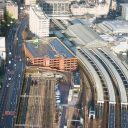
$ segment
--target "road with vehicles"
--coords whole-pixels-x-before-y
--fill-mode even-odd
[[[0,95],[0,128],[14,128],[14,125],[18,109],[19,100],[20,98],[20,94],[22,89],[23,79],[23,74],[25,65],[25,61],[23,60],[22,53],[22,39],[21,34],[25,27],[27,23],[28,18],[26,18],[19,22],[19,24],[14,26],[9,30],[7,38],[7,61],[6,72],[4,82],[0,92],[1,92]]]

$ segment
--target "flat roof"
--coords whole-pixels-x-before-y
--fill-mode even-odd
[[[122,80],[119,74],[116,69],[104,55],[96,49],[93,49],[93,50],[97,55],[98,56],[101,58],[110,71],[113,76],[115,77],[118,84],[117,85],[119,89],[120,96],[121,100],[121,104],[127,104],[128,102],[127,101],[127,97],[125,88]]]
[[[128,22],[123,20],[113,20],[111,21],[103,21],[102,24],[109,29],[114,32],[119,32],[128,33]]]
[[[90,63],[83,55],[77,48],[77,53],[76,51],[77,56],[79,59],[83,64],[89,72],[93,79],[95,87],[96,87],[97,95],[97,103],[104,103],[104,97],[102,85],[101,81],[97,73],[94,68]]]
[[[38,45],[38,46],[34,43],[33,43],[32,39],[31,41],[27,41],[25,44],[26,47],[31,53],[34,58],[44,58],[48,57],[50,58],[54,58],[58,56],[63,56],[65,58],[74,58],[74,57],[64,46],[57,38],[53,38],[47,42],[42,40]]]
[[[82,48],[86,55],[96,64],[98,68],[101,73],[101,74],[104,79],[108,90],[109,96],[109,102],[115,104],[116,103],[115,94],[112,82],[110,78],[110,77],[107,72],[103,66],[92,54],[92,53],[87,50],[88,49]]]

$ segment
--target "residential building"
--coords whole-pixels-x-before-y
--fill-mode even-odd
[[[7,4],[6,2],[6,11],[8,12],[11,17],[11,18],[18,19],[18,5],[12,2],[8,2]]]
[[[6,50],[5,41],[5,37],[0,37],[0,58],[5,60],[6,58]]]
[[[46,14],[44,14],[44,13],[40,7],[38,6],[31,6],[30,8],[29,23],[29,27],[30,31],[36,35],[36,36],[40,37],[44,37],[49,36],[49,23],[50,21]]]
[[[121,4],[122,8],[122,17],[124,20],[128,20],[128,4],[126,2],[125,4]]]

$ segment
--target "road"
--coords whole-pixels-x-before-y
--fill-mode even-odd
[[[20,93],[22,88],[23,80],[23,75],[25,64],[25,62],[22,57],[22,39],[21,34],[25,27],[27,23],[27,19],[28,18],[24,19],[16,26],[14,26],[9,30],[7,40],[7,54],[8,58],[7,61],[6,72],[3,87],[2,85],[0,96],[0,118],[0,128],[14,128],[14,124],[18,108],[19,101],[20,97]]]

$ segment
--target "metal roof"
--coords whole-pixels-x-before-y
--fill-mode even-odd
[[[94,47],[99,47],[106,46],[106,42],[104,42],[100,36],[94,31],[90,28],[84,25],[80,24],[77,24],[69,26],[67,30],[65,30],[65,32],[70,38],[71,36],[72,41],[73,39],[77,45],[83,45],[91,47],[91,46]]]
[[[76,54],[79,59],[83,64],[87,70],[88,70],[90,74],[93,78],[95,87],[96,87],[97,95],[97,103],[104,103],[104,98],[102,84],[100,79],[97,73],[94,68],[89,62],[82,54],[81,51],[77,50],[76,49]]]
[[[100,59],[101,57],[101,59],[105,64],[108,68],[110,72],[113,76],[113,78],[114,76],[117,82],[117,85],[119,89],[121,101],[121,104],[125,104],[124,105],[128,103],[127,101],[127,97],[125,88],[122,80],[116,69],[104,55],[96,49],[94,50],[93,48],[93,50]]]
[[[116,63],[121,69],[122,70],[124,74],[127,79],[128,82],[128,72],[124,65],[122,63],[120,59],[113,54],[108,50],[104,48],[103,47],[103,51],[109,55]]]
[[[102,23],[106,28],[107,30],[107,28],[111,31],[117,33],[121,32],[122,33],[128,33],[128,28],[127,30],[128,26],[128,22],[123,20],[114,20],[110,21],[103,21]]]
[[[72,32],[74,35],[75,36],[79,38],[86,44],[86,43],[95,42],[101,40],[102,40],[97,33],[92,30],[88,27],[81,24],[74,24],[76,25],[72,25],[68,27],[68,30]]]
[[[86,54],[90,57],[92,61],[96,64],[100,71],[105,81],[109,94],[109,102],[115,104],[116,103],[115,94],[112,82],[107,72],[103,66],[98,60],[98,59],[95,58],[87,49],[83,48],[83,49],[85,53]]]

